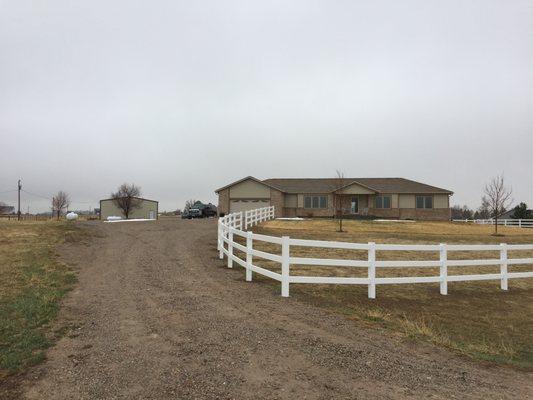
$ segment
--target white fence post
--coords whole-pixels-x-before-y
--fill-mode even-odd
[[[223,254],[224,242],[223,237],[224,233],[224,229],[219,219],[218,233],[219,247],[219,259],[223,259]]]
[[[446,244],[442,243],[440,245],[440,264],[441,262],[440,269],[440,294],[443,295],[447,295],[447,249]]]
[[[519,229],[520,228],[522,227],[522,219],[519,219],[518,222]]]
[[[250,282],[251,280],[252,282],[252,251],[253,247],[252,242],[252,237],[253,233],[250,231],[247,232],[246,241],[246,281]]]
[[[368,277],[369,281],[368,286],[368,296],[371,300],[376,298],[376,285],[375,281],[376,275],[376,251],[374,242],[369,242],[368,257],[369,266],[368,267]]]
[[[290,256],[290,241],[289,243],[290,238],[286,236],[282,236],[282,260],[281,273],[282,277],[281,286],[281,297],[289,297],[289,284],[290,264],[289,260]]]
[[[233,266],[233,234],[232,229],[234,229],[230,227],[229,229],[228,238],[229,239],[228,246],[228,255],[227,266],[228,268],[232,268]]]
[[[500,273],[493,273],[486,275],[471,275],[449,276],[448,265],[494,265],[494,259],[480,260],[448,260],[448,245],[442,242],[439,246],[431,245],[377,245],[373,242],[348,244],[335,242],[330,242],[326,247],[339,248],[367,249],[368,261],[358,260],[348,263],[344,260],[326,259],[328,265],[350,266],[368,268],[368,278],[357,278],[303,277],[290,275],[291,260],[290,245],[313,247],[323,247],[322,243],[315,241],[291,239],[287,235],[277,239],[265,237],[264,241],[282,244],[281,257],[274,254],[264,253],[261,257],[281,263],[281,274],[253,266],[253,241],[262,239],[255,238],[252,232],[242,232],[237,229],[243,225],[248,226],[274,218],[274,206],[243,212],[238,212],[219,218],[217,228],[217,244],[220,258],[228,257],[227,267],[232,268],[235,260],[246,269],[246,282],[253,279],[253,269],[259,273],[281,281],[281,297],[289,297],[289,288],[291,281],[296,283],[367,284],[368,298],[376,299],[376,284],[398,284],[424,282],[439,282],[441,295],[447,295],[448,281],[500,280],[502,290],[508,291],[508,280],[515,278],[533,278],[533,271],[523,272],[508,272],[508,266],[515,264],[533,264],[533,258],[509,259],[508,252],[532,250],[533,244],[513,246],[503,243],[499,245],[453,245],[450,250],[500,251],[500,260],[496,260],[496,264],[500,264]],[[377,269],[381,264],[392,267],[416,268],[422,264],[420,261],[411,261],[399,260],[383,262],[377,260],[377,251],[394,251],[401,249],[411,251],[432,252],[439,251],[439,262],[427,260],[431,265],[439,266],[439,276],[426,277],[422,279],[415,277],[377,277]],[[500,220],[499,224],[510,226],[533,227],[533,219],[512,219],[508,220]],[[304,265],[316,265],[323,259],[303,258],[298,262]],[[235,234],[246,238],[246,247],[239,246],[234,240]],[[234,255],[234,249],[237,245],[246,255],[245,260]],[[492,224],[496,221],[487,219],[474,222],[481,224]]]
[[[221,243],[221,224],[220,219],[217,224],[217,250],[220,251]]]
[[[508,289],[508,263],[507,244],[503,243],[499,245],[501,246],[500,254],[500,258],[501,262],[500,266],[501,278],[501,290],[503,290],[507,291]]]

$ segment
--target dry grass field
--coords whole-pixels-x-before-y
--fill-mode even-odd
[[[69,268],[57,260],[55,247],[63,242],[79,240],[83,233],[68,222],[14,221],[0,220],[0,379],[37,362],[43,358],[45,350],[61,332],[52,332],[51,324],[57,313],[60,300],[76,279]]]
[[[367,299],[367,287],[356,285],[319,285],[291,284],[290,292],[292,296],[366,323],[415,340],[426,340],[476,358],[513,365],[520,368],[533,369],[533,279],[509,280],[509,292],[500,291],[499,281],[449,283],[447,296],[440,296],[438,284],[377,285],[377,300]],[[345,220],[343,233],[337,232],[337,222],[329,220],[280,221],[274,220],[253,228],[253,232],[277,236],[287,235],[294,238],[356,242],[436,244],[441,243],[460,244],[517,243],[533,243],[533,229],[500,228],[501,236],[492,236],[492,227],[488,226],[430,222],[400,223]],[[366,276],[366,268],[346,268],[291,265],[291,275]],[[366,259],[367,252],[295,247],[291,247],[291,255],[323,258]],[[378,252],[377,257],[382,260],[419,259],[438,259],[437,252],[417,252],[397,251],[393,252]],[[378,269],[377,276],[427,276],[439,274],[438,268]],[[499,258],[498,252],[449,252],[449,259]],[[484,273],[499,272],[499,266],[480,267],[449,267],[449,274]],[[253,244],[260,250],[280,254],[279,246],[263,243]],[[253,263],[276,271],[280,270],[279,264],[256,258]],[[271,284],[274,290],[279,290],[279,284],[265,277],[254,275],[254,280]],[[533,251],[509,252],[509,257],[533,257]],[[509,272],[533,270],[533,265],[509,266]]]

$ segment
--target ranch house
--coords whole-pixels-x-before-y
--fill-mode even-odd
[[[335,204],[339,204],[343,215],[354,218],[366,217],[397,219],[438,220],[450,220],[450,203],[449,199],[453,192],[449,190],[402,178],[352,178],[336,179],[322,178],[270,179],[262,180],[249,176],[217,189],[219,215],[274,205],[276,217],[333,217],[335,213]]]

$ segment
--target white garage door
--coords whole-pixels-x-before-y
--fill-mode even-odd
[[[237,200],[230,200],[230,213],[236,212],[245,211],[269,206],[269,200],[245,199],[241,199]]]

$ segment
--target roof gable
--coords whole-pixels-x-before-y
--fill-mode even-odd
[[[158,201],[144,198],[135,196],[132,196],[132,198],[140,200],[145,201],[151,202],[158,203]],[[104,201],[109,201],[116,200],[113,198],[109,198],[105,199],[101,199],[100,202],[100,203]]]
[[[215,193],[219,193],[221,191],[231,187],[248,180],[252,180],[260,184],[280,190],[276,187],[272,185],[265,181],[262,181],[252,176],[248,176],[246,177],[241,179],[233,182],[220,188],[215,190]]]
[[[371,188],[356,181],[354,181],[350,183],[339,188],[335,190],[335,193],[340,194],[375,194],[376,192],[375,190]]]

